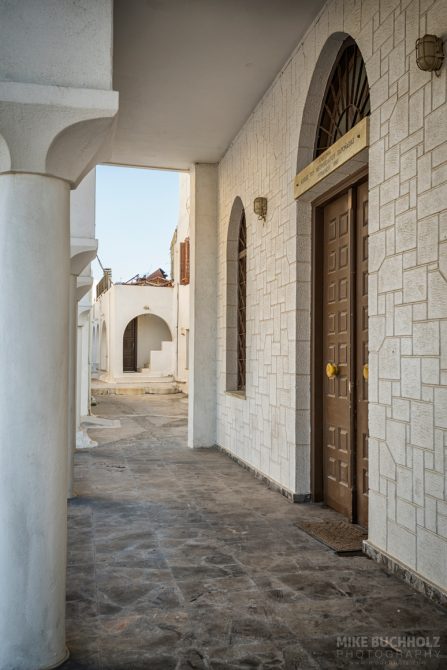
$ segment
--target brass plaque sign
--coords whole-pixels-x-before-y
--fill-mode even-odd
[[[353,128],[344,135],[305,168],[295,177],[294,186],[294,197],[297,198],[309,190],[329,174],[342,165],[368,146],[369,142],[369,117],[365,117]]]

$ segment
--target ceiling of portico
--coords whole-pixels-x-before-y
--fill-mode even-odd
[[[120,110],[111,163],[186,170],[193,162],[216,162],[222,157],[226,149],[314,19],[324,0],[114,0],[114,88],[120,92]]]

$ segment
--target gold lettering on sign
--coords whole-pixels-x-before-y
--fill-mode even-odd
[[[326,176],[345,163],[369,145],[369,117],[365,117],[355,126],[305,168],[295,177],[294,184],[294,197],[297,198],[317,184]]]

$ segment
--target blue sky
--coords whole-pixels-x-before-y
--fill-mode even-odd
[[[174,172],[107,166],[98,166],[96,173],[96,236],[99,241],[98,255],[104,267],[112,267],[112,281],[126,281],[136,274],[141,275],[161,267],[170,275],[170,242],[177,223],[179,200],[179,174]],[[102,272],[96,259],[92,267],[95,279],[101,279]]]

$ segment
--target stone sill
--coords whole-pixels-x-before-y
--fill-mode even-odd
[[[238,391],[234,390],[236,391],[225,391],[225,395],[232,396],[241,399],[246,399],[246,395],[244,391]]]

